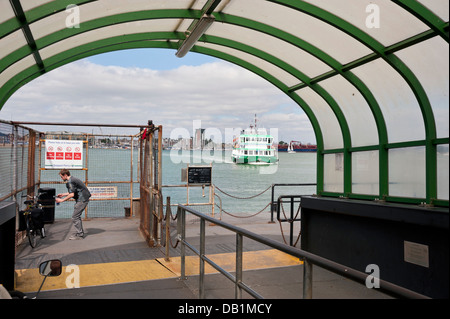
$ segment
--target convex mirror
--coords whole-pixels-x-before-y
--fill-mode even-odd
[[[62,264],[61,260],[55,259],[51,260],[45,261],[44,262],[40,264],[39,269],[41,275],[46,276],[58,276],[61,274],[62,270]]]

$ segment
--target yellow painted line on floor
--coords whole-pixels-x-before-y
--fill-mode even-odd
[[[252,270],[300,265],[302,263],[299,259],[284,253],[277,250],[264,250],[260,251],[243,252],[243,270]],[[224,254],[205,255],[225,270],[229,272],[235,272],[236,253],[222,253]],[[186,276],[199,275],[199,256],[187,256],[185,261],[186,267]],[[181,265],[180,261],[181,257],[176,257],[167,262],[164,258],[158,259],[159,262],[179,276],[181,276]],[[218,273],[219,272],[207,263],[205,263],[205,273],[207,274]]]
[[[48,277],[45,282],[41,291],[88,287],[114,284],[135,282],[179,277],[181,273],[180,257],[174,257],[167,261],[164,258],[152,260],[80,265],[75,267],[70,265],[63,267],[62,274],[57,277]],[[288,266],[292,266],[301,264],[299,259],[276,250],[263,250],[259,251],[244,252],[243,257],[243,262],[244,270],[252,270]],[[15,289],[26,293],[38,291],[44,277],[40,275],[38,269],[22,269],[16,271],[16,287]],[[222,253],[224,254],[206,255],[217,264],[226,270],[231,272],[235,271],[235,253]],[[199,275],[199,256],[186,256],[186,276]],[[205,270],[207,274],[216,273],[218,272],[206,263]]]
[[[177,275],[170,271],[155,260],[139,261],[81,265],[77,268],[72,266],[63,267],[62,274],[57,277],[47,277],[42,290],[52,290],[82,287],[96,286],[113,284],[134,282],[178,277]],[[16,270],[16,290],[24,292],[30,292],[37,291],[44,277],[40,275],[38,269],[24,269],[22,270]]]

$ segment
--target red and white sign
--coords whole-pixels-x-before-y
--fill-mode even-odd
[[[83,168],[83,141],[63,140],[46,140],[45,143],[45,168],[57,168],[78,169]]]

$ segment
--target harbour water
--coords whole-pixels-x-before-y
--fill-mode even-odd
[[[181,169],[192,165],[208,165],[212,162],[212,182],[216,188],[216,193],[222,201],[222,209],[231,213],[250,215],[260,211],[271,202],[271,189],[265,192],[271,185],[284,183],[295,184],[316,182],[316,153],[299,153],[291,154],[279,152],[279,160],[278,164],[263,166],[238,165],[231,162],[231,151],[193,151],[187,152],[182,156],[171,151],[163,151],[163,185],[170,185],[181,184]],[[315,186],[306,186],[304,187],[275,187],[275,200],[279,195],[298,194],[315,194]],[[183,188],[172,189],[163,189],[163,196],[171,196],[171,203],[185,203],[187,190]],[[208,193],[205,188],[205,198],[203,198],[203,191],[200,187],[190,191],[189,203],[206,202]],[[247,198],[255,196],[251,199],[237,199],[240,198]],[[215,203],[219,204],[216,196]],[[257,197],[261,192],[265,193]]]

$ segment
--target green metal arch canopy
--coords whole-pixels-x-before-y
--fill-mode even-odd
[[[159,32],[150,34],[130,34],[112,38],[100,40],[77,47],[54,56],[45,61],[47,66],[47,72],[64,65],[90,56],[113,51],[140,48],[159,48],[176,49],[176,43],[168,41],[156,41],[159,40],[179,40],[183,38],[183,35],[179,33]],[[206,54],[231,62],[247,69],[252,72],[257,74],[265,79],[277,87],[284,92],[288,94],[289,88],[281,82],[266,72],[249,63],[218,51],[197,46],[192,50],[195,52]],[[293,97],[305,110],[312,123],[317,136],[321,136],[320,128],[314,115],[307,104],[300,99]],[[36,69],[30,68],[17,76],[16,81],[12,81],[11,86],[18,82],[17,86],[21,86],[22,83],[19,77],[23,77],[23,82],[27,82],[34,78],[40,76],[39,72],[32,73]],[[10,92],[14,91],[16,87],[11,87]],[[317,143],[321,144],[321,138],[319,138]]]
[[[143,17],[146,19],[168,18],[179,17],[177,18],[198,17],[200,13],[194,14],[190,13],[188,16],[180,14],[179,10],[162,10],[155,13],[146,13],[144,16],[140,14],[137,18],[135,15],[122,15],[113,17],[103,18],[91,21],[85,24],[83,28],[84,32],[88,30],[98,29],[112,24],[111,21],[115,21],[114,24],[123,23],[138,20]],[[51,34],[37,41],[36,42],[38,48],[44,48],[49,45],[50,45],[51,41],[56,42],[68,37],[72,37],[83,32],[79,31],[69,33],[66,28],[54,34]],[[229,19],[224,19],[232,21],[235,20],[240,21],[239,25],[254,28],[262,32],[268,32],[278,37],[285,39],[282,32],[281,35],[277,35],[277,31],[269,26],[262,26],[258,25],[255,27],[255,22],[245,22],[245,19],[238,19],[232,17]],[[319,50],[304,42],[307,51],[330,65],[339,64]],[[333,107],[334,112],[338,114],[342,126],[346,127],[345,121],[338,107]],[[310,79],[303,75],[299,77],[302,82],[309,83]],[[15,52],[9,55],[11,56],[20,57],[20,55]],[[290,39],[292,37],[287,36],[290,42],[300,42]],[[331,99],[330,95],[327,95],[326,99],[330,100]],[[335,102],[330,102],[329,105],[335,105]],[[289,69],[294,70],[294,67]],[[349,140],[349,137],[344,140]],[[347,145],[348,148],[351,145]]]
[[[137,18],[134,14],[116,16],[92,20],[83,25],[83,30],[75,30],[75,32],[68,32],[66,28],[36,41],[37,47],[43,49],[48,46],[53,42],[57,42],[69,37],[73,37],[78,34],[116,24],[139,20],[145,17],[145,19],[170,18],[186,18],[199,17],[202,12],[193,13],[191,12],[187,15],[179,10],[159,10],[156,12],[147,13],[147,12],[142,13],[140,12]],[[333,100],[328,104],[333,105],[333,111],[337,114],[343,127],[347,127],[345,120],[341,113],[339,108]],[[304,82],[308,83],[310,80],[303,76],[298,77]],[[259,27],[258,30],[273,29],[269,27]],[[240,25],[247,26],[252,24],[243,22]],[[328,94],[326,98],[328,100],[332,100],[332,97]],[[346,141],[350,140],[348,132],[347,135]],[[11,53],[16,57],[20,56],[19,54]],[[349,131],[347,129],[343,131]],[[351,145],[347,145],[348,148]]]
[[[350,148],[350,135],[348,130],[348,126],[345,121],[345,119],[339,107],[330,94],[328,94],[317,84],[312,85],[313,89],[324,98],[331,107],[333,111],[337,116],[341,125],[344,129],[343,130],[345,136],[344,140],[347,143],[346,148]],[[311,80],[300,72],[285,66],[280,66],[285,70],[294,74],[302,81],[307,83]],[[91,26],[96,29],[108,26],[111,20],[112,19],[101,19],[101,21],[91,21]],[[171,39],[171,34],[161,32],[156,35],[155,33],[149,34],[144,34],[150,39]],[[257,55],[264,60],[264,58],[272,63],[277,58],[273,57],[267,58],[267,54],[263,58],[264,52],[261,52]],[[57,36],[51,35],[47,36],[60,41],[68,34],[65,31],[66,35],[60,34]],[[46,66],[53,68],[52,65],[55,63],[53,58],[44,61]],[[64,62],[68,60],[62,56],[68,54],[66,52],[58,54]],[[126,19],[122,16],[120,20],[123,23],[128,22],[130,19]],[[159,13],[156,15],[151,15],[151,18],[163,16]],[[226,42],[226,40],[222,41],[216,37],[216,43]],[[174,12],[169,12],[168,17],[173,17]],[[242,44],[240,49],[243,51],[250,51],[247,45],[246,50],[242,49]],[[45,38],[41,43],[50,43]],[[279,61],[275,63],[279,66],[284,62]],[[178,35],[177,39],[181,39],[181,35]],[[210,36],[204,38],[215,38]],[[129,18],[135,19],[133,16]],[[69,36],[75,36],[74,34]],[[40,44],[39,47],[43,47]]]
[[[318,159],[318,194],[372,199],[379,198],[394,201],[448,205],[448,177],[442,181],[441,173],[445,165],[445,148],[448,149],[448,121],[443,124],[447,129],[447,134],[437,134],[436,121],[442,112],[448,116],[448,85],[438,83],[440,94],[438,98],[427,96],[434,93],[425,89],[434,76],[416,68],[411,68],[411,62],[443,65],[442,71],[449,63],[443,60],[422,60],[420,52],[425,49],[435,50],[445,58],[448,53],[448,0],[375,0],[324,0],[320,2],[313,0],[175,0],[171,1],[111,0],[40,0],[36,2],[21,0],[12,0],[0,2],[0,107],[21,86],[42,74],[67,63],[89,55],[115,50],[139,47],[156,47],[178,49],[190,42],[193,51],[214,56],[244,67],[261,76],[282,90],[303,108],[312,122],[319,146]],[[402,122],[393,117],[396,109],[412,102],[416,104],[409,106],[417,122],[405,122],[406,127],[412,132],[419,120],[423,126],[423,137],[405,137],[392,141],[392,132],[400,130],[393,124]],[[410,169],[424,172],[425,183],[418,179],[411,182],[393,174],[402,167],[395,167],[395,159],[412,151],[424,154],[425,164],[414,164]],[[326,118],[338,120],[343,146],[326,147],[324,142],[331,132],[326,120],[318,121],[319,107],[305,100],[311,93],[321,98],[328,107]],[[62,25],[67,15],[66,7],[74,3],[81,12],[81,28],[68,28]],[[357,117],[363,105],[368,109],[376,128],[373,132],[361,130]],[[376,168],[379,173],[362,175],[359,164],[366,154],[376,154],[376,159],[369,162],[368,167]],[[380,89],[367,71],[377,71],[372,65],[383,65],[386,78]],[[343,153],[343,173],[329,167],[329,157]],[[389,82],[400,89],[398,96],[385,94],[382,89]],[[333,191],[327,191],[330,180],[338,180],[342,176],[343,187]],[[362,144],[355,144],[355,134],[376,135],[378,142],[365,142],[373,139],[361,137]],[[199,30],[205,17],[212,17],[212,26],[206,30]],[[446,44],[438,48],[429,46],[430,39],[440,38]],[[368,23],[377,23],[377,7],[380,14],[381,29],[367,27]],[[129,27],[132,23],[144,26],[141,33]],[[408,64],[399,57],[414,53]],[[360,97],[363,104],[354,103]],[[396,185],[404,185],[406,192]]]

